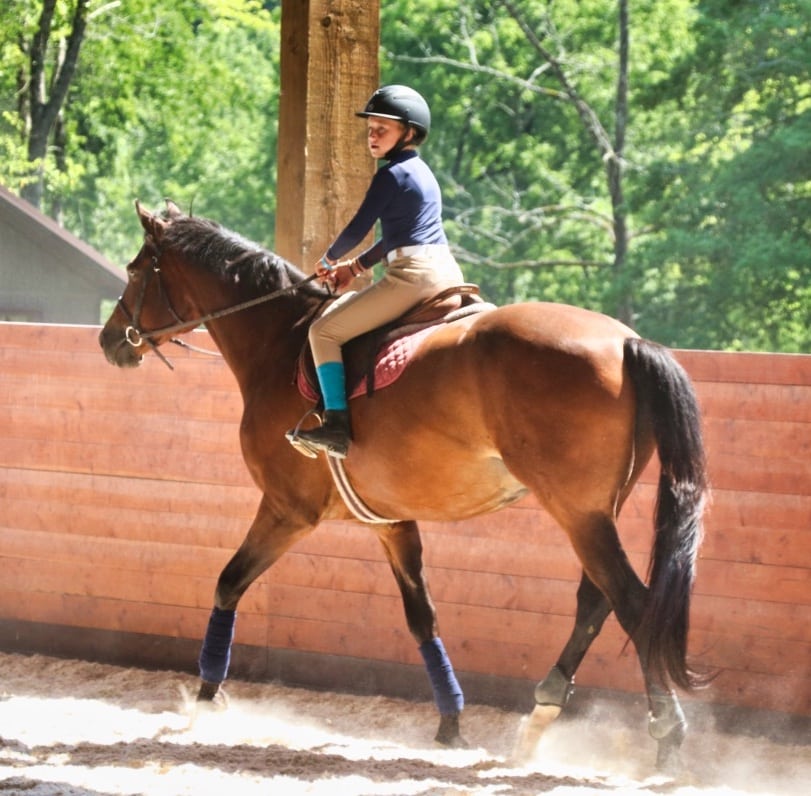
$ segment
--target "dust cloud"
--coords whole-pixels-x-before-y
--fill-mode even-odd
[[[271,683],[228,682],[229,706],[225,712],[196,712],[192,697],[197,685],[195,677],[177,672],[156,672],[55,658],[0,653],[0,796],[182,796],[216,792],[239,796],[279,793],[291,796],[509,796],[625,793],[688,796],[735,796],[746,794],[808,794],[811,781],[811,738],[758,733],[737,725],[734,734],[718,726],[710,711],[688,703],[692,728],[684,749],[689,768],[677,781],[657,774],[654,769],[655,746],[646,733],[644,717],[619,708],[609,699],[597,698],[569,719],[565,713],[545,734],[531,763],[519,767],[510,762],[522,715],[486,706],[470,705],[462,718],[468,750],[439,749],[432,741],[438,720],[432,704],[379,697],[364,697],[291,688]]]

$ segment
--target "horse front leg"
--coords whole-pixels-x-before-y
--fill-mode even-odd
[[[463,747],[468,746],[460,734],[459,718],[464,705],[463,693],[456,678],[452,665],[439,635],[435,607],[432,601],[423,569],[421,540],[417,524],[411,520],[389,525],[379,531],[379,537],[401,593],[407,622],[410,632],[418,644],[432,687],[435,703],[440,714],[440,721],[435,740],[442,745],[453,747]]]
[[[197,701],[203,703],[217,703],[223,700],[221,685],[227,676],[230,663],[238,603],[249,586],[290,548],[295,541],[312,530],[312,526],[303,526],[275,516],[270,512],[263,498],[256,516],[242,544],[221,572],[216,586],[214,602],[198,661],[201,681]]]

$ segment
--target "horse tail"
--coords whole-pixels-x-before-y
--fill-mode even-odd
[[[648,647],[640,650],[650,672],[665,686],[669,680],[675,685],[688,690],[703,684],[707,678],[690,669],[686,659],[690,601],[698,549],[701,541],[703,508],[709,488],[699,406],[691,381],[682,367],[665,347],[644,339],[630,338],[624,341],[624,361],[636,390],[637,402],[637,424],[649,422],[652,426],[661,466],[654,518],[655,534],[648,575],[649,583],[648,600],[639,631],[639,640]]]

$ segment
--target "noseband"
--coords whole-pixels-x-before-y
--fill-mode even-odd
[[[152,332],[142,332],[139,328],[139,322],[149,283],[153,275],[157,276],[158,293],[176,322],[174,326],[169,328],[178,329],[188,326],[180,317],[174,308],[168,295],[164,289],[161,277],[161,270],[158,264],[160,254],[153,254],[150,268],[146,270],[144,279],[136,301],[134,311],[130,313],[123,299],[123,295],[118,298],[117,305],[130,323],[126,328],[124,334],[124,341],[134,348],[140,347],[144,342],[148,344],[161,360],[173,371],[174,367],[159,349],[153,338],[165,332],[159,329]]]

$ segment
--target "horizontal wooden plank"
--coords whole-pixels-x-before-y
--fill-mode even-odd
[[[699,563],[695,587],[695,594],[769,601],[783,603],[811,605],[811,570],[794,567],[781,567],[712,560],[704,560]]]
[[[710,460],[716,455],[721,453],[756,457],[771,460],[789,459],[801,460],[811,455],[811,423],[806,422],[745,420],[735,417],[722,418],[712,417],[705,421],[705,442]]]
[[[221,455],[198,460],[174,451],[156,447],[148,452],[135,449],[130,454],[101,440],[97,442],[74,442],[13,439],[5,439],[0,451],[0,467],[24,467],[43,470],[65,470],[90,474],[101,474],[132,478],[157,477],[175,481],[245,486],[248,480],[247,470],[240,454],[223,451]]]
[[[694,381],[702,382],[718,382],[811,385],[811,359],[807,355],[742,352],[726,352],[677,349],[673,353]]]
[[[266,620],[257,615],[240,613],[237,625],[237,642],[255,645],[349,655],[374,659],[419,663],[414,642],[402,625],[370,630],[366,627],[325,622],[318,618],[270,617]],[[158,608],[145,612],[139,606],[108,600],[89,600],[85,597],[37,594],[29,597],[22,612],[37,622],[41,615],[60,616],[64,623],[84,627],[131,629],[135,632],[155,632],[172,637],[200,638],[207,619],[206,611],[169,611]],[[538,648],[512,640],[496,644],[491,640],[459,638],[451,622],[447,623],[446,644],[458,670],[540,679],[553,662],[568,629],[562,626],[555,627],[555,621],[546,621],[531,638],[539,637],[542,642]],[[708,691],[698,694],[708,699],[795,712],[807,711],[808,706],[798,703],[796,697],[787,703],[785,693],[775,688],[776,676],[755,671],[739,671],[731,667],[723,669]],[[641,691],[641,680],[633,653],[625,648],[621,635],[608,634],[599,638],[578,672],[579,685]],[[808,677],[782,676],[778,682],[786,684],[808,688]],[[0,599],[5,603],[12,593],[0,591]],[[747,656],[737,655],[736,660],[748,660]]]
[[[158,384],[148,387],[118,379],[107,381],[82,381],[68,382],[52,373],[32,376],[22,373],[18,375],[5,374],[0,386],[0,405],[12,407],[35,407],[45,410],[72,412],[79,414],[81,418],[93,417],[97,413],[111,412],[121,416],[125,430],[139,424],[147,426],[157,418],[168,417],[181,424],[185,419],[199,419],[234,424],[236,428],[243,411],[241,397],[234,387],[226,386],[218,391],[212,383],[200,388],[194,385]]]
[[[72,594],[56,594],[42,591],[26,593],[25,600],[20,602],[18,593],[0,584],[0,618],[5,618],[94,629],[105,629],[136,633],[201,640],[204,635],[211,608],[179,608],[175,606],[147,605],[142,602],[134,602]],[[238,620],[240,636],[239,643],[267,646],[267,616],[242,611]],[[17,602],[13,615],[8,612],[7,605]]]
[[[162,562],[169,572],[189,562],[188,548],[195,551],[195,563],[201,558],[197,551],[214,548],[231,553],[240,541],[244,530],[239,522],[226,529],[218,518],[154,512],[145,516],[137,509],[118,509],[115,528],[109,528],[109,510],[104,507],[85,508],[82,512],[68,511],[62,503],[44,505],[29,501],[21,504],[35,513],[35,520],[16,532],[10,526],[0,537],[9,552],[15,549],[20,555],[26,545],[31,556],[57,556],[74,560],[86,555],[99,562],[101,550],[111,565],[115,560],[113,546],[120,546],[126,558],[155,569]],[[426,539],[426,562],[429,569],[441,573],[440,589],[447,580],[459,579],[459,583],[488,596],[479,599],[521,602],[546,578],[559,582],[577,583],[580,568],[568,547],[524,545],[519,556],[514,545],[439,533]],[[796,566],[775,566],[702,557],[695,593],[808,604],[811,600],[811,570]],[[319,534],[295,548],[300,555],[310,551],[310,559],[330,562],[337,555],[329,572],[354,560],[383,562],[377,542],[362,529],[350,526]],[[6,523],[20,519],[19,503],[7,499]],[[645,573],[647,554],[632,559],[640,575]],[[56,516],[48,512],[49,507],[62,512]],[[128,544],[121,546],[117,539],[128,539]],[[136,542],[149,542],[148,547],[139,547]]]
[[[65,550],[24,558],[14,558],[13,536],[0,537],[5,549],[3,563],[8,572],[7,586],[14,584],[20,593],[44,591],[186,607],[203,607],[209,604],[219,566],[211,566],[192,575],[185,571],[180,575],[126,556],[128,544],[112,542],[87,554]],[[399,596],[384,562],[351,562],[291,553],[268,574],[258,581],[241,604],[240,611],[291,615],[301,619],[315,616],[342,621],[341,612],[360,618],[365,625],[379,621],[380,604],[365,602],[380,596],[393,600],[384,624],[401,617]],[[510,578],[506,587],[504,576],[488,575],[467,576],[457,571],[431,571],[435,600],[468,635],[482,632],[488,635],[517,621],[546,622],[550,615],[562,616],[570,627],[574,608],[574,585],[534,578]],[[725,616],[726,624],[716,631],[719,600],[697,595],[694,601],[693,624],[695,629],[720,633],[727,625],[740,634],[767,639],[788,638],[798,631],[808,635],[808,626],[796,605],[791,622],[783,621],[782,615],[770,601],[748,599],[744,608]],[[108,566],[99,565],[106,557]]]
[[[0,495],[3,499],[6,523],[24,529],[59,528],[62,532],[104,536],[108,534],[152,542],[167,538],[188,544],[234,548],[241,540],[253,515],[259,492],[252,486],[241,488],[212,485],[178,484],[153,479],[145,481],[103,476],[8,469],[0,480]],[[774,496],[753,501],[751,494],[715,492],[700,557],[744,562],[807,567],[811,558],[811,499],[798,496]],[[489,517],[463,523],[424,524],[423,533],[428,551],[433,537],[440,534],[457,535],[463,540],[500,538],[518,545],[551,539],[553,546],[568,550],[568,541],[549,519],[530,510],[509,509]],[[648,494],[628,502],[620,524],[626,549],[648,556],[651,505],[642,505]],[[372,532],[347,522],[344,530],[349,537],[360,537],[365,547]],[[347,556],[362,555],[360,548],[347,552]],[[115,523],[110,520],[110,512],[115,512]],[[756,522],[767,527],[748,527]]]
[[[728,352],[676,349],[674,355],[696,381],[727,381],[800,384],[811,385],[811,359],[805,355],[740,352]],[[43,349],[59,352],[72,351],[101,356],[98,340],[99,326],[2,323],[0,327],[0,348]],[[191,342],[202,347],[210,345],[210,335],[202,329],[184,336]],[[199,355],[179,349],[174,356],[179,360],[183,358],[198,359]],[[165,369],[162,364],[158,370]]]
[[[45,503],[51,502],[57,506],[77,507],[81,511],[93,507],[105,507],[110,511],[121,509],[132,509],[145,513],[149,512],[212,516],[224,519],[235,517],[249,520],[253,518],[260,496],[258,489],[251,483],[240,486],[171,481],[155,477],[135,479],[104,474],[93,474],[14,468],[2,468],[0,482],[0,498],[22,502]],[[54,507],[53,512],[58,516],[59,512]]]
[[[709,383],[695,385],[701,411],[704,418],[715,417],[732,417],[748,420],[772,422],[811,422],[811,409],[808,404],[809,389],[807,385],[740,384],[730,383]]]
[[[137,388],[138,383],[146,386],[223,388],[232,389],[237,383],[222,357],[205,355],[173,346],[165,346],[163,351],[173,362],[175,369],[170,370],[154,356],[146,356],[137,369],[120,369],[108,364],[98,343],[99,327],[4,324],[0,325],[0,363],[6,373],[54,375],[66,380],[81,382],[93,381],[101,383],[117,381]],[[216,351],[216,347],[207,332],[194,332],[184,338],[199,348]]]
[[[718,635],[731,634],[743,637],[748,635],[779,640],[783,639],[805,643],[811,642],[811,608],[807,605],[801,605],[709,595],[696,595],[692,602],[690,621],[692,630]]]
[[[258,504],[258,492],[253,486],[237,487],[122,478],[109,476],[13,469],[2,471],[0,489],[7,523],[23,529],[38,530],[57,527],[64,532],[103,536],[109,534],[155,542],[172,535],[172,541],[231,549],[240,542]],[[744,562],[807,567],[811,561],[811,496],[761,496],[716,490],[708,514],[707,529],[700,557]],[[425,523],[422,532],[428,548],[435,535],[458,535],[463,541],[474,537],[515,543],[517,556],[525,544],[550,543],[568,550],[568,540],[547,516],[528,506],[461,523]],[[652,530],[651,523],[653,488],[644,487],[627,503],[619,526],[626,549],[647,556]],[[366,546],[371,532],[348,522],[344,529],[350,537],[360,536]],[[360,548],[346,555],[361,555]],[[109,518],[115,512],[115,523]]]
[[[42,440],[96,443],[100,441],[115,447],[121,455],[145,448],[149,453],[156,447],[164,447],[179,455],[216,456],[224,450],[239,454],[238,424],[184,417],[180,423],[175,415],[156,415],[147,422],[136,417],[131,410],[97,411],[91,415],[71,409],[50,410],[40,406],[23,405],[10,407],[0,406],[0,434],[7,439]]]

